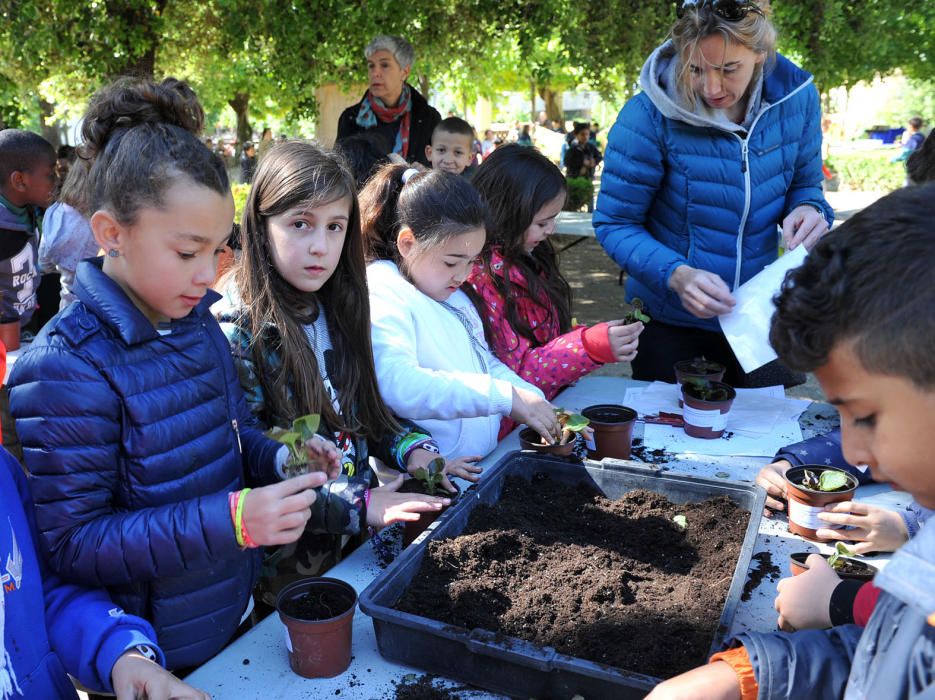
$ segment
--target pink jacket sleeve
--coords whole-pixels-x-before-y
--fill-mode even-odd
[[[541,389],[549,401],[563,389],[581,377],[600,367],[602,363],[589,355],[585,348],[584,333],[590,329],[584,326],[579,326],[564,334],[550,337],[544,344],[537,345],[517,333],[508,321],[503,310],[503,301],[488,274],[475,272],[469,279],[483,302],[484,312],[490,329],[492,350],[501,361],[515,371],[520,377]],[[519,312],[523,315],[541,331],[540,323],[548,324],[546,314],[526,297],[518,299]]]

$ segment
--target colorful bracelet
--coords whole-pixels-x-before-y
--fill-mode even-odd
[[[237,533],[237,538],[238,544],[242,547],[246,547],[247,545],[244,537],[245,529],[243,525],[243,510],[246,499],[246,497],[250,490],[249,488],[243,488],[238,494],[238,499],[236,508],[235,525],[235,529]]]
[[[240,538],[239,528],[237,524],[236,514],[240,491],[236,492],[229,492],[229,505],[231,521],[235,532],[235,535],[238,545],[242,547],[243,545]]]

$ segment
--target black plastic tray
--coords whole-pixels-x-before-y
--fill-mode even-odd
[[[711,647],[712,653],[722,648],[745,583],[765,501],[765,492],[755,485],[662,472],[655,468],[607,459],[602,465],[583,465],[518,451],[506,456],[489,471],[478,486],[467,491],[457,505],[444,514],[432,531],[405,550],[359,597],[360,608],[373,619],[379,651],[384,657],[499,693],[522,698],[569,700],[578,694],[588,700],[642,698],[660,679],[562,654],[549,647],[541,647],[516,638],[497,637],[490,631],[478,629],[470,630],[392,609],[420,568],[427,540],[457,536],[465,527],[472,511],[479,503],[492,504],[498,501],[506,476],[529,478],[542,472],[565,484],[590,484],[613,500],[633,489],[643,488],[662,494],[675,503],[696,502],[725,494],[751,515],[725,604]]]

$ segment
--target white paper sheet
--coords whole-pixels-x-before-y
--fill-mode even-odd
[[[804,245],[799,245],[796,249],[783,255],[733,292],[736,304],[730,313],[718,317],[721,328],[744,371],[749,373],[777,358],[768,338],[771,319],[774,311],[772,299],[779,290],[786,272],[801,265],[807,254]]]

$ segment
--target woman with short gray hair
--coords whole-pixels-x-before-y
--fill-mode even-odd
[[[428,164],[425,146],[430,145],[432,132],[441,119],[440,115],[415,88],[407,83],[415,56],[413,46],[401,37],[382,35],[374,38],[365,49],[368,69],[368,89],[361,101],[345,110],[339,119],[337,142],[368,130],[376,130],[383,138],[387,153],[397,153],[408,161]]]

